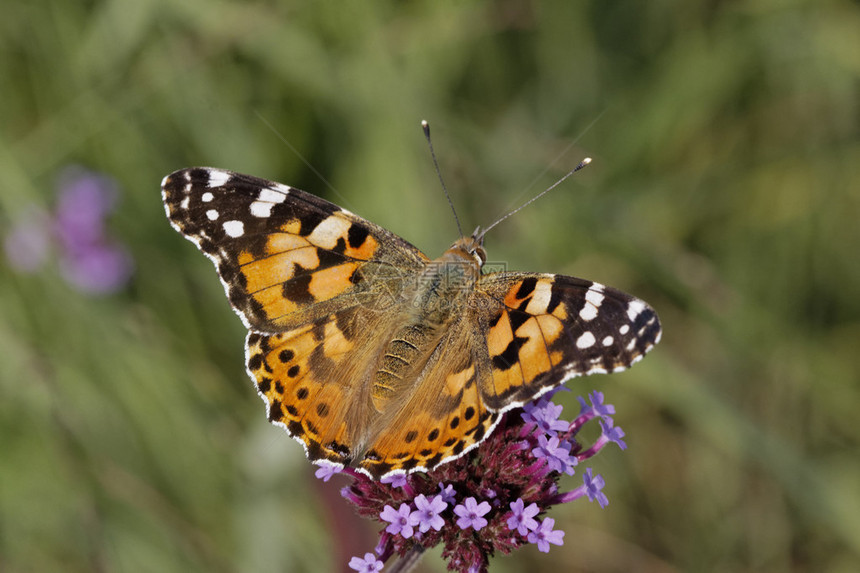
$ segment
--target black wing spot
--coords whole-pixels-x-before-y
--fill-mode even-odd
[[[507,370],[514,366],[518,362],[519,350],[529,339],[525,337],[515,337],[501,354],[494,356],[492,359],[494,367],[501,370]]]
[[[363,245],[369,233],[368,229],[360,225],[352,224],[348,231],[347,236],[350,247],[357,249]]]
[[[530,277],[523,279],[518,290],[516,294],[516,298],[520,300],[532,294],[536,287],[537,281],[537,277]]]

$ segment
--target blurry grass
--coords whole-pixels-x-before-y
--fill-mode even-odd
[[[269,424],[243,370],[241,324],[230,311],[210,264],[166,225],[157,188],[162,175],[187,165],[213,165],[275,179],[318,193],[402,235],[435,257],[456,233],[432,169],[417,122],[430,119],[444,174],[466,227],[483,224],[547,185],[587,154],[596,161],[573,181],[490,233],[489,255],[515,268],[575,274],[618,286],[652,302],[666,325],[663,344],[628,374],[577,382],[575,390],[604,389],[630,439],[628,452],[606,451],[594,464],[607,478],[608,509],[580,503],[552,514],[568,532],[564,546],[544,556],[531,548],[492,563],[495,570],[853,571],[860,567],[860,433],[857,423],[860,332],[858,84],[860,10],[848,0],[732,3],[479,2],[343,3],[64,2],[45,0],[7,5],[0,29],[0,229],[6,229],[32,203],[52,205],[57,171],[74,162],[116,177],[124,193],[111,227],[133,250],[137,267],[133,282],[118,296],[90,299],[66,287],[53,268],[25,277],[0,263],[0,569],[7,571],[331,571],[374,544],[373,533],[349,521],[350,536],[334,538],[337,486],[316,484],[298,446]],[[285,138],[328,182],[322,180],[282,143]],[[426,570],[441,570],[439,559],[427,558]]]

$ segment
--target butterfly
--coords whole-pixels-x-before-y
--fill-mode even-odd
[[[470,451],[490,435],[505,411],[519,407],[575,376],[622,371],[643,357],[660,339],[661,327],[655,311],[643,301],[601,283],[560,275],[525,272],[481,273],[487,258],[481,230],[456,240],[439,258],[432,260],[407,241],[377,225],[316,196],[279,183],[220,169],[198,167],[179,170],[163,178],[162,197],[169,222],[214,262],[230,303],[247,328],[246,369],[267,407],[268,418],[302,444],[311,462],[354,468],[373,478],[433,469]]]

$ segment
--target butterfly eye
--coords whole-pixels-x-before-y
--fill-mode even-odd
[[[481,266],[485,265],[486,259],[486,253],[483,247],[478,246],[472,251],[471,255],[475,256]]]

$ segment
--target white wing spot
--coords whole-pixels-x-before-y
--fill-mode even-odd
[[[537,281],[532,297],[525,309],[527,313],[536,315],[545,313],[546,312],[551,299],[551,282],[544,280]]]
[[[634,338],[632,339],[631,339],[626,348],[627,351],[632,351],[634,348],[638,339]]]
[[[619,334],[624,335],[628,333],[631,327],[627,324],[623,324],[619,329]]]
[[[645,304],[641,300],[636,299],[629,301],[627,312],[630,321],[635,321],[636,317],[646,308]]]
[[[260,218],[267,218],[271,215],[271,211],[275,203],[270,202],[258,201],[254,201],[250,206],[250,211],[252,216]]]
[[[289,189],[288,187],[278,184],[279,188],[267,188],[261,189],[256,200],[261,201],[275,203],[283,203],[286,199]]]
[[[603,346],[609,346],[613,343],[614,339],[612,336],[606,336],[603,340],[602,342]]]
[[[338,239],[345,237],[351,225],[350,221],[344,218],[331,215],[317,225],[308,237],[309,242],[314,245],[326,249],[331,249],[336,246]]]
[[[594,336],[590,331],[586,331],[578,338],[576,342],[576,346],[581,349],[589,348],[595,344],[596,340]]]
[[[241,237],[244,233],[244,224],[240,221],[236,220],[232,220],[224,223],[223,228],[226,234],[233,238]]]
[[[189,205],[190,200],[190,196],[186,195],[182,200],[180,203],[180,208],[184,210],[187,210]]]
[[[211,188],[220,187],[226,184],[231,177],[231,173],[217,170],[213,170],[209,172],[209,176],[208,187]]]
[[[273,188],[271,189],[277,192],[283,193],[285,195],[289,194],[289,193],[291,189],[290,187],[279,183],[275,183]]]
[[[580,311],[579,314],[580,318],[586,321],[590,321],[594,319],[598,314],[598,308],[592,305],[586,303]]]
[[[210,192],[206,191],[201,197],[202,202],[210,202],[214,199],[214,195]]]
[[[209,209],[206,213],[207,218],[211,221],[218,219],[219,215],[218,211],[214,209]]]
[[[593,320],[598,314],[598,310],[602,303],[605,297],[601,292],[603,288],[603,285],[599,283],[594,283],[585,294],[586,303],[580,311],[579,315],[583,320],[588,321]]]

